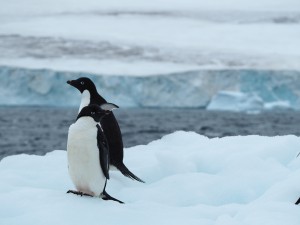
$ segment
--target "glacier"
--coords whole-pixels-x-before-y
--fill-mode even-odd
[[[33,69],[3,66],[0,66],[0,105],[4,106],[23,105],[64,106],[78,106],[80,101],[80,94],[78,91],[66,84],[67,80],[82,77],[90,77],[95,83],[98,88],[99,93],[109,101],[117,104],[122,107],[175,107],[206,108],[218,93],[225,91],[240,93],[252,96],[256,96],[267,106],[277,105],[283,102],[293,109],[299,109],[300,93],[300,72],[296,70],[258,70],[252,69],[228,70],[198,70],[166,74],[162,74],[147,76],[134,76],[95,74],[83,72],[72,72],[58,71],[47,69]]]

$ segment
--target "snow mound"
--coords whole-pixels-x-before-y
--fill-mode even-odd
[[[131,170],[147,182],[143,184],[129,180],[116,171],[111,171],[111,177],[106,191],[113,196],[124,201],[125,205],[90,197],[81,197],[66,193],[66,190],[74,188],[68,177],[66,151],[53,151],[45,156],[25,155],[18,155],[5,158],[0,162],[0,224],[78,224],[117,224],[129,225],[140,224],[217,224],[223,225],[234,224],[265,224],[280,225],[284,224],[295,225],[300,224],[299,207],[293,204],[300,195],[299,179],[300,175],[300,157],[296,157],[300,147],[300,138],[293,136],[267,137],[255,136],[218,138],[210,139],[192,132],[179,131],[164,137],[145,146],[136,146],[125,150],[125,163]]]

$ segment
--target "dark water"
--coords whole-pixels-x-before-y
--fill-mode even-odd
[[[265,112],[257,115],[253,114],[222,112],[211,112],[203,110],[191,109],[120,109],[114,112],[120,125],[122,131],[124,143],[126,147],[142,144],[146,144],[153,140],[159,139],[164,135],[178,130],[193,131],[211,137],[218,137],[238,135],[246,135],[255,134],[267,136],[283,135],[292,134],[300,136],[300,112],[289,111],[281,112]],[[77,112],[77,108],[13,107],[2,107],[0,110],[0,159],[9,155],[24,153],[41,155],[46,153],[55,149],[66,149],[67,134],[68,128],[73,122],[76,117]]]

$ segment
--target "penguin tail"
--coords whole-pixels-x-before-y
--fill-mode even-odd
[[[127,177],[140,182],[145,183],[145,181],[144,181],[135,175],[130,171],[129,170],[123,163],[119,163],[117,164],[113,164],[123,175]]]
[[[118,202],[121,204],[123,204],[125,203],[111,196],[104,190],[101,196],[102,199],[105,200],[110,200]]]
[[[300,197],[295,204],[298,205],[300,202]]]

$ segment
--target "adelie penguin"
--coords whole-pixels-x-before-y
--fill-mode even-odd
[[[123,160],[124,155],[123,150],[123,143],[122,136],[119,125],[113,113],[112,113],[107,116],[101,120],[101,126],[107,139],[110,153],[110,164],[115,167],[125,176],[136,180],[140,182],[145,182],[135,175],[124,165]],[[80,91],[82,96],[79,111],[84,107],[91,104],[101,105],[108,102],[100,95],[98,93],[95,84],[88,78],[84,77],[76,80],[70,80],[66,82]]]
[[[112,200],[123,204],[123,202],[112,197],[105,191],[107,180],[109,177],[109,147],[102,129],[98,123],[114,109],[119,107],[110,103],[105,103],[100,106],[96,105],[90,105],[83,108],[80,112],[75,123],[70,126],[68,134],[67,148],[68,166],[69,175],[77,190],[77,191],[70,190],[66,193],[74,193],[72,194],[100,197],[105,200]]]

